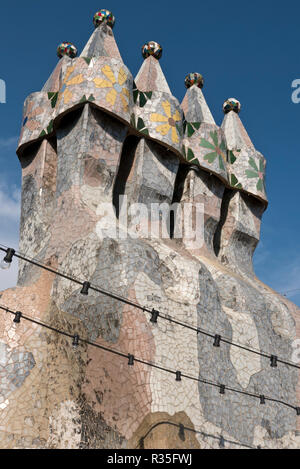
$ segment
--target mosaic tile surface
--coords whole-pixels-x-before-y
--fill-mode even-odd
[[[158,60],[161,58],[162,54],[162,49],[161,45],[154,41],[149,41],[151,42],[148,42],[142,46],[142,55],[144,58],[144,59],[150,56],[150,55],[154,57]]]
[[[186,88],[189,88],[194,85],[198,86],[199,88],[203,88],[204,82],[204,80],[201,74],[197,73],[189,73],[185,78],[185,84]]]
[[[93,18],[93,22],[95,27],[97,28],[100,24],[105,23],[112,28],[114,26],[115,22],[115,18],[113,14],[108,10],[104,9],[99,10],[101,11],[96,12]]]
[[[145,59],[135,81],[120,57],[109,26],[103,21],[95,30],[85,49],[92,55],[73,59],[63,56],[42,91],[31,95],[26,99],[18,154],[22,165],[22,194],[19,250],[49,266],[123,296],[142,307],[153,308],[180,321],[191,324],[267,353],[291,359],[294,339],[299,338],[299,308],[258,280],[253,270],[252,257],[260,238],[261,219],[267,203],[264,186],[265,159],[254,147],[237,113],[233,110],[226,112],[222,126],[217,127],[200,87],[191,83],[181,106],[172,95],[157,59],[151,55]],[[128,367],[127,360],[86,344],[72,347],[72,339],[23,320],[17,325],[4,311],[0,311],[0,448],[136,448],[143,443],[145,448],[299,448],[300,423],[294,410],[270,401],[264,405],[241,392],[261,393],[296,405],[300,400],[299,370],[283,365],[271,369],[269,360],[226,343],[214,348],[211,338],[163,320],[151,324],[147,313],[110,297],[90,291],[88,296],[81,295],[77,284],[21,261],[17,287],[1,292],[1,303],[66,332],[171,369],[236,388],[242,394],[225,393],[199,382],[185,379],[178,383],[173,375],[140,363]],[[172,225],[159,213],[152,227],[165,229],[168,236],[148,236],[141,227],[146,215],[129,211],[128,221],[122,218],[123,203],[118,200],[119,195],[126,195],[131,208],[141,201],[147,209],[153,204],[178,203]],[[182,220],[180,209],[187,204],[191,206],[189,221],[195,223],[197,203],[203,206],[202,238],[191,241],[185,228],[177,238]],[[117,220],[120,237],[113,236],[114,224]],[[104,224],[106,210],[111,215]]]
[[[146,135],[166,145],[188,163],[196,164],[218,176],[231,187],[251,194],[267,203],[264,179],[265,167],[263,156],[256,152],[240,120],[235,120],[232,115],[238,113],[241,107],[240,102],[233,98],[228,99],[223,106],[225,117],[222,127],[227,135],[226,139],[216,125],[200,89],[203,85],[203,77],[195,72],[186,76],[185,83],[188,89],[181,108],[177,100],[172,95],[158,61],[161,54],[161,46],[153,41],[145,44],[143,48],[144,62],[135,80],[128,69],[123,63],[110,29],[108,31],[105,20],[95,31],[84,50],[91,57],[83,57],[63,62],[59,70],[59,81],[57,81],[58,71],[44,87],[52,90],[32,94],[25,103],[23,117],[23,127],[19,142],[19,155],[27,143],[53,134],[62,114],[72,111],[88,102],[124,121],[136,132]],[[230,134],[243,134],[240,142],[230,143]],[[243,158],[241,151],[246,142],[255,152],[244,152]],[[55,79],[57,90],[53,89]],[[207,128],[206,124],[214,124]]]
[[[57,49],[57,54],[59,58],[61,58],[66,55],[67,56],[71,58],[75,58],[77,54],[77,49],[72,43],[68,42],[64,42],[60,44],[59,45]]]

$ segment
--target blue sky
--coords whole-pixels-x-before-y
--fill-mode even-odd
[[[93,31],[92,17],[95,12],[102,8],[110,9],[116,17],[114,32],[124,62],[135,75],[142,63],[140,48],[145,41],[154,40],[163,45],[163,55],[160,62],[174,96],[181,100],[185,93],[184,78],[187,73],[197,71],[205,77],[204,95],[217,123],[222,121],[222,102],[229,97],[235,97],[242,102],[241,118],[255,146],[267,158],[267,187],[269,206],[263,217],[261,241],[256,252],[254,262],[256,273],[265,283],[282,292],[294,290],[287,295],[300,306],[300,244],[299,237],[300,219],[299,215],[300,175],[300,105],[292,102],[292,81],[300,77],[299,29],[300,1],[275,2],[270,0],[245,2],[233,0],[209,2],[155,1],[147,2],[129,1],[85,2],[74,0],[70,3],[56,0],[41,2],[29,1],[1,4],[0,32],[1,56],[0,79],[5,80],[7,88],[6,104],[0,104],[0,243],[17,246],[21,171],[15,152],[16,143],[20,128],[23,103],[28,94],[41,89],[57,62],[56,47],[61,41],[71,41],[81,51]],[[15,283],[16,267],[9,273],[0,273],[1,289]]]

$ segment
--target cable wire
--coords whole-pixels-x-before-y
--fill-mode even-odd
[[[176,427],[179,429],[179,433],[182,431],[187,431],[195,433],[200,434],[205,438],[211,438],[219,441],[219,447],[225,447],[225,442],[232,445],[241,446],[250,449],[258,449],[258,447],[251,446],[241,442],[233,441],[229,440],[225,438],[221,435],[218,436],[206,433],[201,430],[195,428],[191,428],[179,423],[168,421],[159,421],[151,426],[145,435],[139,439],[139,442],[135,449],[144,449],[144,441],[152,431],[156,428],[161,425],[167,425]]]
[[[211,338],[214,339],[218,336],[219,341],[255,354],[271,360],[275,357],[275,364],[271,366],[277,367],[277,362],[299,369],[300,369],[299,365],[290,362],[281,358],[276,355],[268,354],[266,352],[262,352],[238,343],[239,342],[233,342],[228,338],[220,336],[222,335],[215,334],[204,329],[175,319],[169,315],[166,315],[156,310],[148,308],[139,304],[120,295],[94,285],[83,281],[69,274],[64,273],[43,264],[37,260],[31,259],[14,250],[14,256],[24,261],[32,264],[47,271],[84,287],[84,284],[88,283],[88,288],[94,291],[127,304],[152,315],[155,310],[157,316],[169,322],[194,331],[198,334],[198,333]],[[0,243],[0,251],[7,252],[8,248]]]
[[[97,343],[84,339],[80,338],[77,334],[73,335],[65,331],[53,327],[49,325],[25,315],[20,311],[13,311],[6,306],[0,304],[0,309],[15,316],[14,322],[19,323],[23,319],[29,321],[54,332],[74,339],[76,335],[77,341],[76,346],[80,342],[87,344],[105,351],[119,356],[128,359],[128,365],[134,365],[134,362],[140,363],[150,367],[152,367],[176,376],[176,381],[181,381],[182,378],[191,380],[217,388],[219,388],[220,394],[225,394],[225,390],[235,393],[258,399],[260,399],[261,404],[267,401],[277,403],[295,410],[298,417],[300,414],[300,407],[295,406],[287,402],[260,394],[251,393],[233,388],[223,384],[185,374],[178,370],[176,371],[162,366],[155,363],[144,360],[128,353],[117,351],[108,347],[103,346]],[[261,401],[263,396],[263,402]]]

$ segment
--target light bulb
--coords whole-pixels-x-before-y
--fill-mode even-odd
[[[12,263],[7,262],[3,259],[0,264],[0,268],[4,270],[8,270],[10,268],[11,264]]]
[[[77,334],[76,333],[73,337],[72,345],[74,349],[78,349],[77,348],[79,344],[79,335]]]
[[[9,269],[10,266],[12,262],[14,254],[15,254],[15,250],[11,248],[7,248],[6,254],[4,258],[0,264],[1,269],[5,270]]]

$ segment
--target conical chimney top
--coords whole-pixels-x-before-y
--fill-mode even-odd
[[[201,74],[197,73],[189,73],[185,78],[185,84],[187,91],[183,100],[181,106],[184,112],[186,121],[191,122],[207,123],[209,124],[216,125],[216,124],[202,92],[202,88],[204,84],[204,80]]]
[[[160,65],[159,60],[162,54],[162,47],[158,43],[154,41],[150,41],[142,46],[142,54],[145,60],[140,69],[136,77],[135,82],[138,89],[143,92],[152,91],[164,92],[171,95],[171,92],[165,77],[163,73]]]
[[[107,10],[101,10],[95,14],[93,18],[93,22],[95,27],[95,30],[84,48],[80,56],[83,57],[98,57],[105,56],[122,60],[118,47],[116,43],[112,29],[115,23],[115,18],[112,13]]]
[[[244,148],[250,148],[254,150],[254,146],[239,116],[241,105],[237,99],[233,98],[229,98],[224,102],[223,106],[223,110],[225,114],[223,122],[221,127],[224,133],[226,140],[228,150],[238,150]]]

